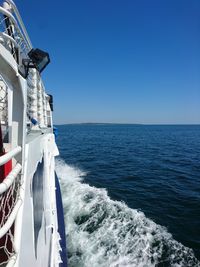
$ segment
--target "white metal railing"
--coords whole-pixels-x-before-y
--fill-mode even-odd
[[[17,8],[15,4],[12,0],[7,0],[7,1],[10,5],[14,11],[19,22],[22,29],[27,42],[29,45],[29,47],[32,47],[32,45],[29,37],[25,27],[23,21]]]
[[[4,39],[5,38],[1,38],[1,43],[3,43],[6,48],[12,53],[14,57],[17,56],[19,56],[15,54],[17,53],[14,48],[13,52],[12,49],[14,47],[18,49],[19,48],[20,48],[20,52],[23,52],[26,56],[30,49],[32,48],[26,40],[25,37],[20,28],[18,25],[17,21],[13,15],[7,10],[4,8],[0,6],[0,11],[1,15],[0,20],[0,31],[3,33],[4,37],[10,41],[9,44],[6,43]],[[8,26],[6,26],[6,18],[9,18],[9,20],[11,24]],[[12,35],[8,34],[9,30],[10,32],[12,29]],[[10,43],[11,41],[11,45]]]
[[[0,183],[0,194],[1,194],[8,190],[8,189],[12,184],[14,180],[18,175],[20,172],[22,168],[21,164],[17,163],[10,173],[7,176],[3,181],[4,182]]]
[[[0,166],[4,165],[6,163],[10,160],[15,156],[21,152],[22,150],[23,149],[19,146],[17,146],[17,147],[8,152],[2,156],[0,158]]]
[[[8,264],[7,263],[6,267],[13,267],[15,264],[17,259],[17,255],[15,253],[14,255],[10,257]]]

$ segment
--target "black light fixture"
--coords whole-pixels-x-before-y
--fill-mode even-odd
[[[37,48],[36,49],[32,49],[28,54],[29,57],[37,70],[41,73],[44,69],[50,62],[50,58],[48,53],[41,50]]]
[[[30,49],[32,50],[28,53],[29,59],[23,59],[22,62],[24,66],[25,70],[25,73],[24,78],[27,78],[28,74],[29,67],[30,68],[36,68],[40,74],[50,62],[50,58],[48,53],[41,50],[37,48],[35,49]]]

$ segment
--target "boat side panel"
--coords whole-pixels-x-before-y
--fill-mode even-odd
[[[33,267],[42,266],[40,267],[52,266],[52,256],[53,258],[52,249],[55,246],[53,236],[54,231],[53,230],[54,221],[52,220],[54,211],[51,208],[50,204],[53,200],[49,199],[54,197],[55,202],[55,184],[54,173],[49,178],[50,172],[46,169],[53,164],[49,161],[49,155],[53,155],[50,158],[52,158],[54,153],[52,150],[54,146],[52,144],[53,140],[52,139],[53,134],[41,134],[25,146],[27,157],[25,161],[24,171],[25,197],[21,212],[22,216],[22,224],[20,228],[22,229],[18,261],[16,266],[26,266]],[[52,190],[54,187],[54,195],[53,197]],[[51,179],[54,183],[49,183]]]

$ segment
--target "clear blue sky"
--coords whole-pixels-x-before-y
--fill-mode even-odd
[[[42,75],[48,92],[53,94],[55,103],[54,122],[58,124],[76,122],[103,122],[168,124],[173,123],[185,124],[190,123],[200,123],[200,0],[194,0],[90,0],[30,1],[17,0],[16,2],[26,25],[34,46],[49,51],[51,58],[51,63]]]

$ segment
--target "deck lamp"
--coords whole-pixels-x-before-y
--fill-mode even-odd
[[[32,49],[28,54],[28,55],[30,58],[32,62],[38,71],[41,73],[50,62],[50,58],[48,53],[41,50],[37,48],[38,49]]]
[[[29,59],[23,59],[22,62],[25,68],[25,78],[27,78],[28,74],[29,67],[30,68],[36,68],[40,74],[50,62],[50,58],[48,53],[41,50],[37,48],[35,49],[30,49],[32,50],[28,53]]]

